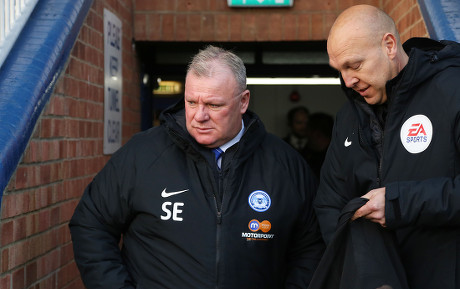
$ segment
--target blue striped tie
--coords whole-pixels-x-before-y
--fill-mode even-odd
[[[221,163],[220,159],[223,153],[223,152],[219,147],[217,148],[212,149],[215,156],[216,163],[218,168],[220,169],[220,163]]]

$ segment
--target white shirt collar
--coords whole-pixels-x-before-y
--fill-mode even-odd
[[[229,147],[230,147],[239,142],[244,132],[244,128],[245,128],[243,119],[242,121],[242,127],[240,131],[233,139],[226,143],[220,146],[220,150],[221,148],[224,153]]]

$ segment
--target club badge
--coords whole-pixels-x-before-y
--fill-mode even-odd
[[[265,192],[260,190],[258,190],[251,193],[248,199],[249,204],[252,209],[258,212],[264,212],[268,210],[270,208],[271,202],[270,196]]]

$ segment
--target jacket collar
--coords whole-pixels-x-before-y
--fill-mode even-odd
[[[180,99],[177,103],[163,111],[160,116],[160,125],[164,126],[174,143],[195,159],[205,157],[209,153],[209,149],[197,143],[195,139],[189,134],[186,128],[185,115],[185,104],[184,99]],[[261,143],[266,133],[264,126],[258,116],[249,109],[243,116],[244,130],[238,143],[234,144],[226,150],[227,158],[231,156],[236,159],[243,160],[250,156],[257,148]]]

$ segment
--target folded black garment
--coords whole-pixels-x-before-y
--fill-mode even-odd
[[[394,234],[391,230],[385,229],[378,224],[363,218],[359,218],[352,222],[350,220],[356,210],[369,200],[362,198],[354,198],[344,208],[339,219],[336,233],[327,248],[316,270],[308,289],[405,289],[409,288],[404,268],[401,262]]]

